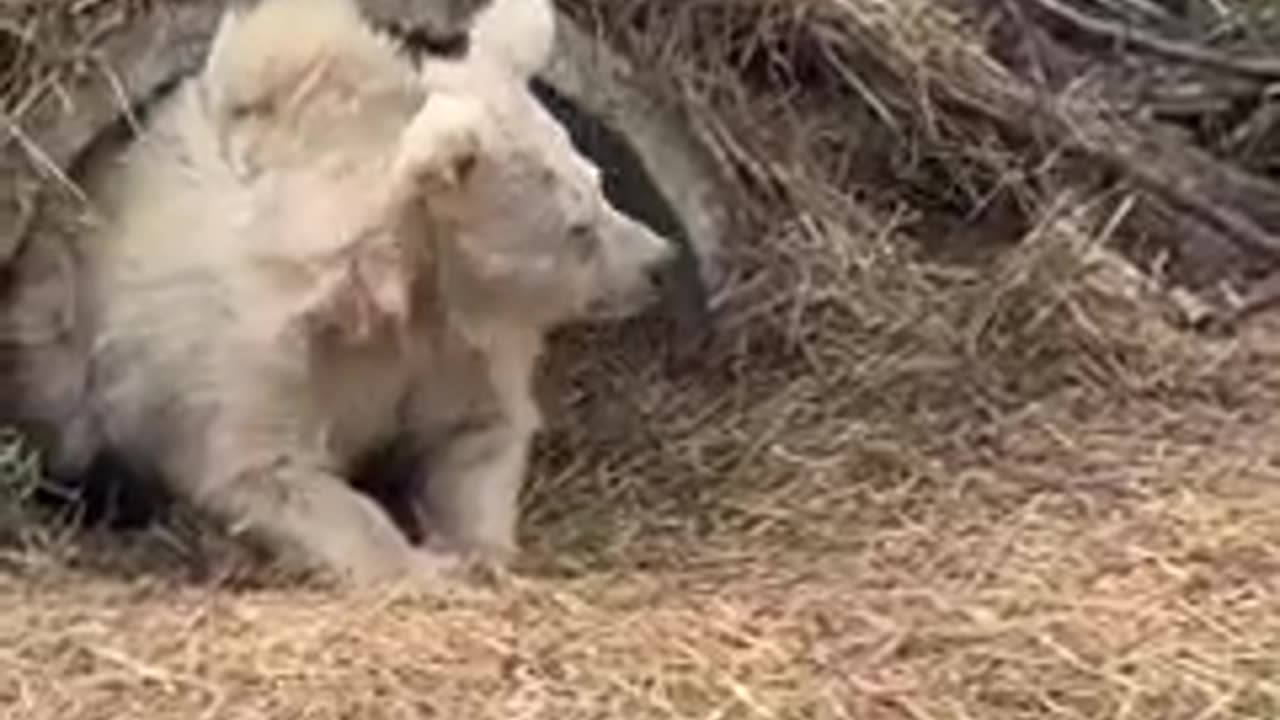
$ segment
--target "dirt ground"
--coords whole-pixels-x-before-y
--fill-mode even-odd
[[[17,720],[315,718],[979,720],[993,719],[1268,720],[1280,717],[1280,449],[1280,320],[1263,315],[1232,333],[1209,335],[1176,327],[1156,283],[1121,260],[1116,245],[1139,232],[1130,210],[1148,196],[1119,181],[1103,187],[1001,132],[963,103],[1019,81],[986,51],[967,16],[921,0],[711,1],[564,2],[579,17],[602,15],[609,36],[662,70],[745,197],[747,231],[729,248],[732,277],[718,300],[718,336],[698,367],[672,372],[653,355],[662,329],[643,322],[608,330],[564,332],[541,382],[552,426],[540,440],[523,533],[526,555],[510,577],[445,598],[406,591],[359,597],[281,577],[181,512],[146,531],[104,535],[26,518],[0,547],[0,718]],[[824,56],[814,38],[851,52]]]

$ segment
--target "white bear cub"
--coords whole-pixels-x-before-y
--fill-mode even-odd
[[[649,300],[652,273],[672,257],[672,245],[611,207],[602,194],[598,169],[575,151],[565,131],[529,94],[524,83],[549,52],[549,29],[542,24],[516,56],[479,52],[475,59],[416,67],[370,27],[350,0],[264,0],[251,9],[227,12],[204,69],[156,111],[144,136],[121,157],[94,169],[88,181],[105,221],[84,240],[82,354],[91,368],[83,409],[100,444],[159,476],[187,500],[276,549],[298,551],[314,564],[360,583],[411,576],[431,578],[460,556],[506,559],[515,552],[518,499],[531,436],[540,425],[530,386],[545,332],[601,303],[634,310]],[[347,475],[356,458],[394,437],[412,438],[418,461],[409,501],[431,538],[414,546],[376,503],[352,488]]]

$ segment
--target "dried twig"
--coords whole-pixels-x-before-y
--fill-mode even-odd
[[[1246,76],[1266,81],[1280,80],[1280,60],[1269,57],[1235,57],[1214,51],[1194,44],[1172,40],[1129,24],[1116,23],[1084,13],[1060,0],[1031,0],[1042,10],[1086,33],[1124,44],[1171,59],[1203,66],[1219,71]]]

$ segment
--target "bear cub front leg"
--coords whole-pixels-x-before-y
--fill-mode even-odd
[[[533,430],[505,418],[474,425],[459,427],[437,442],[428,454],[419,487],[420,497],[431,530],[440,534],[446,547],[463,555],[498,564],[509,562],[517,552],[517,527],[520,491],[527,465]]]
[[[378,504],[349,486],[342,478],[285,459],[269,465],[241,468],[207,483],[199,500],[202,505],[222,516],[233,528],[278,547],[285,546],[301,552],[307,561],[360,586],[411,578],[436,580],[445,563],[414,549]]]
[[[335,470],[344,464],[325,450],[323,421],[306,411],[305,392],[290,393],[300,384],[276,373],[239,372],[234,391],[226,393],[222,410],[208,425],[201,442],[202,449],[188,457],[205,458],[194,489],[197,502],[239,528],[269,544],[299,550],[307,561],[360,586],[409,578],[430,583],[439,579],[447,564],[443,556],[417,550],[384,509]]]

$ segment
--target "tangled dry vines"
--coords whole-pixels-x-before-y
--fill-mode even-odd
[[[443,605],[408,597],[373,604],[300,588],[259,588],[231,558],[202,569],[192,556],[220,557],[178,518],[138,539],[92,536],[0,550],[0,706],[20,717],[306,717],[1269,718],[1280,712],[1280,483],[1273,445],[1280,402],[1280,335],[1266,313],[1240,323],[1273,296],[1280,217],[1277,213],[1276,6],[1241,0],[562,0],[561,8],[659,75],[741,192],[749,229],[730,246],[716,341],[698,368],[672,375],[655,356],[662,332],[649,324],[565,332],[549,365],[547,413],[558,419],[542,442],[526,537],[530,559],[506,589]],[[27,1],[0,10],[0,83],[6,115],[16,117],[30,88],[85,65],[100,34],[145,3]]]

